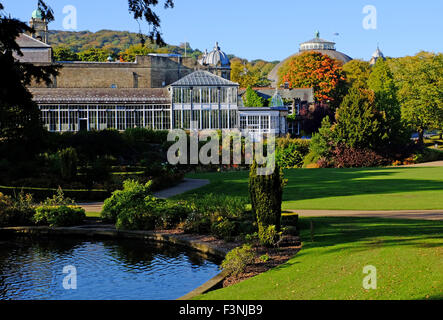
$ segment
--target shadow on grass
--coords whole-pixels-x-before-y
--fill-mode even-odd
[[[315,199],[329,197],[349,196],[365,194],[387,194],[407,192],[443,190],[443,181],[420,179],[415,179],[415,177],[419,178],[423,168],[388,168],[384,169],[376,168],[371,169],[366,168],[362,169],[328,169],[306,170],[286,171],[285,177],[291,182],[285,187],[283,201],[289,201]],[[400,172],[414,179],[398,178],[393,177]]]
[[[288,181],[288,185],[284,188],[283,201],[289,201],[305,200],[322,198],[373,194],[393,194],[398,193],[443,190],[443,168],[414,168],[361,168],[339,169],[295,169],[285,170],[285,177]],[[211,173],[196,175],[197,178],[209,179],[212,184],[185,194],[179,198],[186,198],[194,194],[210,193],[243,196],[248,197],[248,170],[247,171],[233,172]],[[433,177],[428,180],[422,176]]]
[[[443,221],[396,220],[398,219],[371,218],[334,217],[315,217],[311,218],[301,218],[299,223],[301,239],[303,243],[302,250],[299,251],[296,256],[298,258],[307,254],[311,254],[308,249],[322,248],[321,254],[327,254],[336,253],[344,250],[349,253],[361,252],[373,249],[378,246],[389,247],[395,247],[412,246],[422,248],[432,248],[443,247]],[[274,270],[279,270],[289,268],[298,263],[298,260],[291,260],[286,263],[275,268]],[[312,220],[314,227],[314,241],[311,240],[311,236],[310,223]],[[443,297],[432,297],[432,299],[441,299]]]
[[[404,220],[377,218],[329,217],[317,217],[313,218],[302,218],[300,221],[301,237],[304,242],[303,249],[320,247],[339,246],[338,248],[332,249],[328,252],[335,250],[342,250],[348,247],[357,250],[364,250],[378,246],[402,246],[433,247],[439,247],[443,246],[443,222],[439,221]],[[312,221],[314,226],[314,241],[311,241],[310,221]]]

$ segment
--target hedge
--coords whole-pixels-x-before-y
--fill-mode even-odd
[[[0,186],[0,192],[6,195],[12,196],[17,195],[22,191],[27,194],[32,194],[34,199],[37,201],[42,201],[53,196],[53,195],[57,193],[57,189],[53,188],[42,188],[20,187],[16,187]],[[66,197],[73,199],[76,201],[102,201],[109,197],[110,197],[111,193],[106,190],[76,190],[64,189],[63,192]]]

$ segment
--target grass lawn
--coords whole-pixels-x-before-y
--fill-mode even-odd
[[[289,181],[284,191],[283,200],[283,210],[309,209],[352,210],[434,210],[443,209],[443,167],[393,168],[321,169],[291,169],[285,171],[285,176]],[[193,194],[205,194],[209,193],[248,196],[248,171],[238,172],[189,174],[188,178],[209,179],[211,184],[200,189],[194,190],[175,198],[185,198]]]
[[[99,218],[101,216],[100,213],[101,212],[86,212],[86,217],[91,218]]]
[[[283,299],[395,299],[443,299],[443,221],[396,220],[373,218],[348,218],[302,218],[300,222],[303,248],[292,260],[281,266],[231,287],[211,292],[197,298],[202,300],[217,299],[239,300],[252,299],[278,300]],[[377,267],[377,290],[363,290],[363,268],[368,265]],[[311,241],[310,220],[314,222],[314,241]]]

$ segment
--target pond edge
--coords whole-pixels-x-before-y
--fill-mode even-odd
[[[134,239],[147,240],[177,245],[217,257],[218,258],[224,259],[227,253],[225,250],[212,246],[205,242],[196,240],[184,239],[176,235],[152,231],[126,231],[109,228],[59,227],[57,228],[47,227],[8,227],[4,228],[0,228],[0,236],[16,235],[29,236],[75,236],[98,237],[103,237],[115,239]],[[189,293],[176,300],[189,300],[217,288],[221,288],[221,284],[229,274],[225,269],[217,275]],[[192,237],[190,234],[186,236]]]

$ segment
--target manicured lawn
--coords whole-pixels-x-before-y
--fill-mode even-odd
[[[99,218],[101,216],[100,212],[86,212],[86,216],[89,218]]]
[[[355,210],[433,210],[443,209],[443,167],[393,168],[349,169],[293,169],[285,171],[285,176],[289,181],[284,191],[283,201],[283,209],[287,210],[310,209]],[[188,178],[209,179],[211,184],[200,189],[192,191],[178,197],[185,198],[193,194],[204,194],[209,193],[248,196],[248,172],[242,170],[241,172],[189,174]]]
[[[259,299],[274,300],[281,299],[438,299],[443,299],[443,221],[396,220],[373,218],[301,218],[303,248],[293,259],[281,266],[231,287],[211,292],[197,298],[202,299],[254,300]],[[377,267],[377,290],[368,290],[363,289],[363,268],[368,265]],[[314,241],[311,241],[310,220],[314,222]]]

